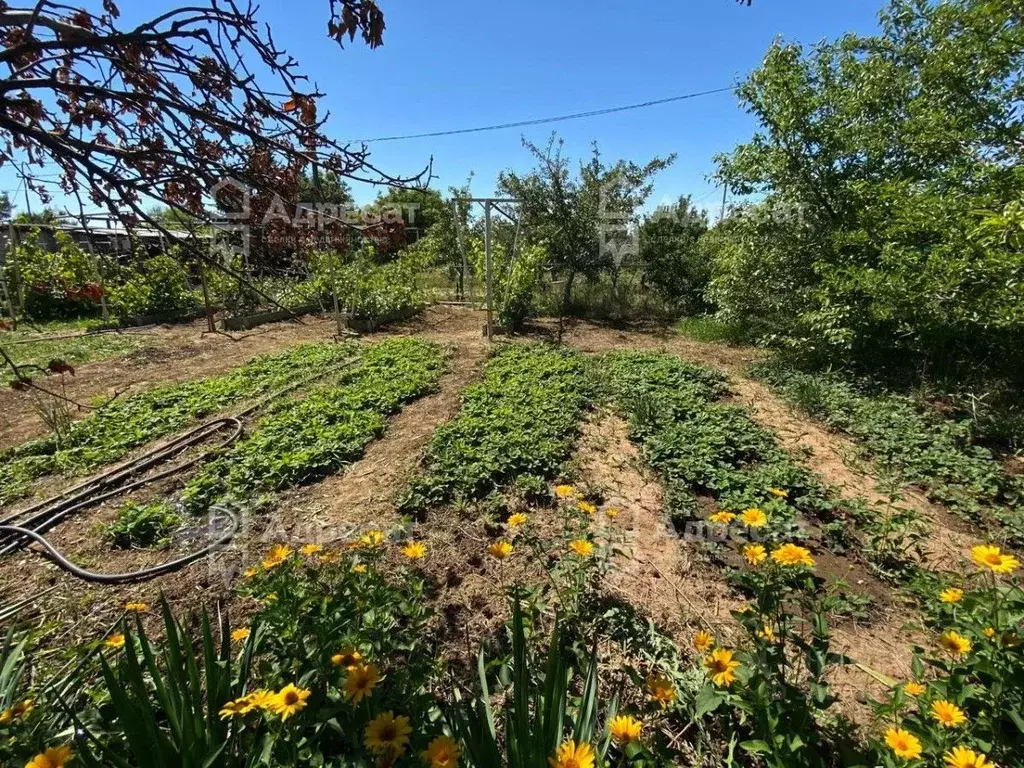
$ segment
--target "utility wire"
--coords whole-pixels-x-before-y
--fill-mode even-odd
[[[733,90],[732,86],[680,95],[629,105],[601,109],[552,117],[542,118],[471,128],[415,134],[379,137],[353,140],[353,143],[364,143],[392,141],[473,133],[544,124],[590,117],[637,109],[715,94]]]

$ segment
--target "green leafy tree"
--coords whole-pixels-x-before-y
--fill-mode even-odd
[[[640,258],[646,280],[660,295],[682,311],[696,313],[705,311],[708,307],[704,294],[711,274],[707,254],[700,249],[699,242],[708,229],[707,214],[694,208],[689,196],[681,196],[676,204],[658,208],[642,222],[639,230],[640,246]]]
[[[1020,4],[1011,0],[953,0],[939,4],[919,0],[893,0],[881,14],[879,35],[850,35],[806,49],[792,43],[773,44],[760,67],[738,88],[739,98],[762,126],[751,141],[719,159],[719,177],[736,192],[762,194],[764,203],[733,227],[733,242],[716,263],[713,294],[725,313],[737,320],[760,324],[766,337],[826,360],[914,363],[918,369],[937,373],[962,371],[979,363],[1020,376],[1019,356],[1011,352],[1024,342],[1024,257],[1014,243],[977,236],[978,210],[1000,211],[1021,195],[1024,126],[1020,119],[1024,81],[1024,29]],[[758,314],[765,302],[777,305],[767,316]],[[774,296],[751,299],[753,290]]]

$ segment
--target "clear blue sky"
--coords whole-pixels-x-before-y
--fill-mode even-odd
[[[372,52],[358,41],[341,50],[325,37],[328,0],[263,0],[261,15],[271,26],[276,42],[297,57],[305,70],[327,95],[324,105],[332,112],[327,132],[335,138],[363,138],[464,128],[599,109],[732,85],[757,65],[776,36],[809,44],[850,31],[874,32],[881,1],[829,2],[825,0],[755,0],[752,8],[727,0],[635,0],[631,3],[536,0],[502,3],[461,0],[380,0],[388,22],[384,46]],[[573,158],[583,157],[596,139],[606,160],[625,158],[642,162],[656,155],[678,154],[675,165],[657,177],[652,205],[687,193],[717,209],[719,198],[705,178],[713,169],[712,156],[748,139],[755,127],[752,119],[738,108],[735,96],[729,92],[640,110],[555,124],[458,136],[371,144],[374,163],[395,174],[413,174],[434,157],[435,186],[460,185],[473,170],[473,193],[491,194],[497,173],[507,167],[525,169],[531,165],[520,136],[542,143],[556,129]],[[124,21],[132,22],[178,4],[161,0],[121,2]],[[9,167],[0,169],[0,188],[13,192],[19,183]],[[359,202],[374,198],[374,189],[355,189]]]

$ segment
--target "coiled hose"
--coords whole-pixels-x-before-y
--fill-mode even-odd
[[[266,396],[234,416],[213,419],[173,438],[143,454],[4,519],[0,519],[0,557],[20,550],[33,542],[39,544],[58,567],[77,577],[90,582],[110,585],[142,581],[177,570],[221,548],[233,539],[240,523],[234,511],[221,504],[211,506],[209,511],[218,513],[227,520],[228,526],[216,540],[201,549],[166,563],[122,574],[100,574],[86,570],[74,564],[42,535],[71,515],[115,496],[121,495],[187,469],[229,446],[239,438],[243,428],[241,418],[283,394],[355,364],[359,358],[350,358],[334,368],[319,372]],[[128,479],[169,459],[190,447],[203,442],[225,428],[230,430],[226,438],[215,447],[183,462],[125,484]]]

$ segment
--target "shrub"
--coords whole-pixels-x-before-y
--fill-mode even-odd
[[[101,528],[102,533],[114,546],[122,548],[159,546],[169,543],[169,536],[182,522],[182,518],[169,503],[161,502],[142,504],[135,502],[126,502],[118,511],[114,522]]]
[[[109,289],[109,306],[116,315],[124,318],[149,315],[160,315],[190,309],[196,305],[196,295],[188,288],[188,273],[179,260],[172,255],[160,255],[145,260],[138,271],[131,271],[123,282],[112,285]]]

